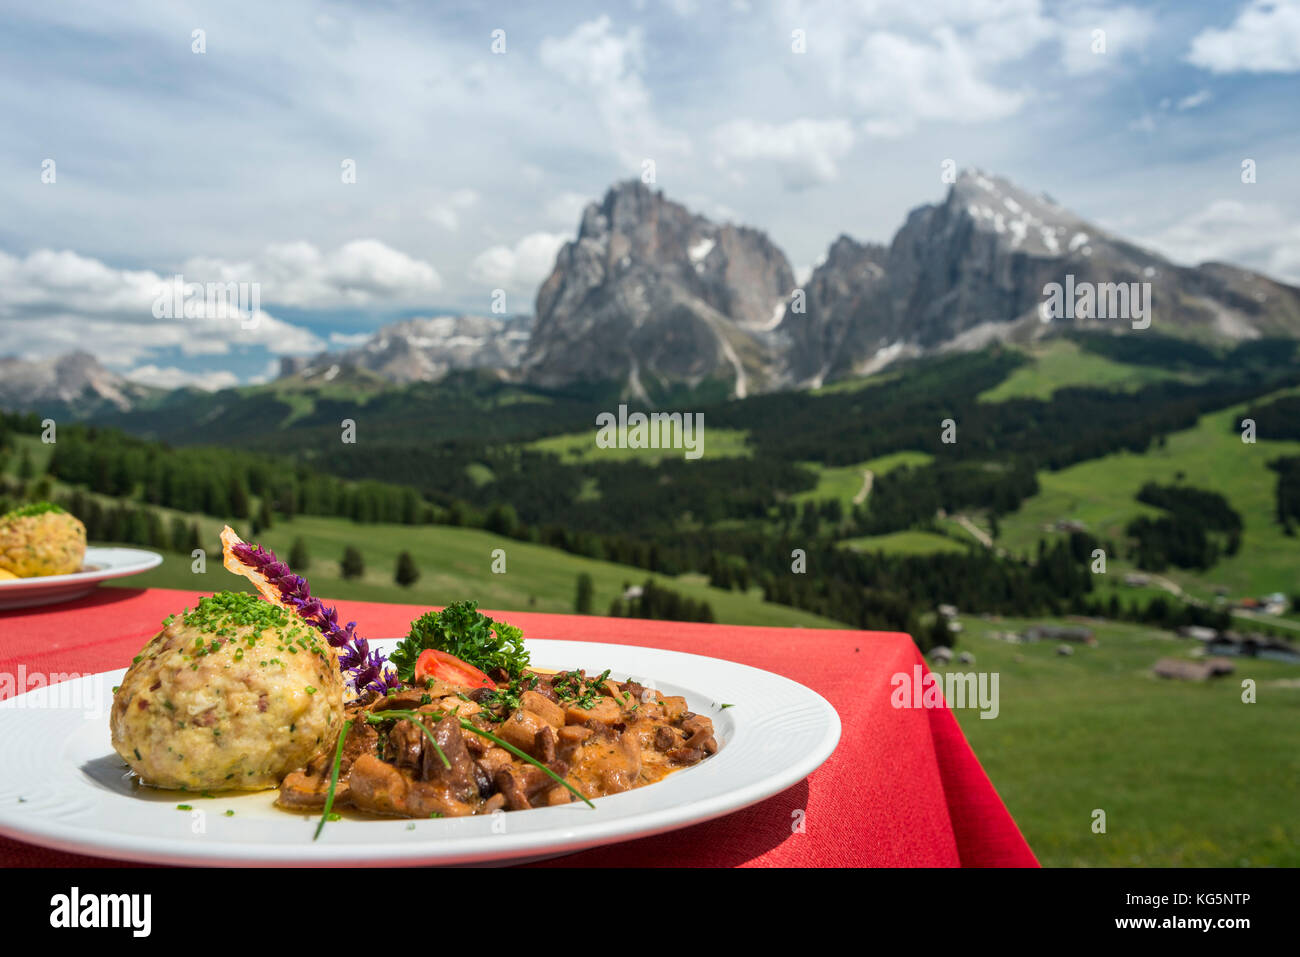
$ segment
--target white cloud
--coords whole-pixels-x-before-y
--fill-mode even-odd
[[[249,377],[248,382],[253,385],[266,383],[280,376],[281,369],[279,360],[273,359],[267,363],[262,372]]]
[[[0,252],[0,354],[52,355],[78,348],[88,349],[108,365],[138,365],[159,350],[176,349],[186,355],[226,355],[234,345],[261,347],[276,355],[314,353],[324,344],[307,329],[283,321],[260,309],[250,313],[253,301],[245,300],[243,311],[214,308],[201,300],[188,303],[190,315],[184,315],[187,296],[174,318],[156,318],[153,306],[170,288],[171,277],[145,270],[118,270],[98,260],[67,251],[38,250],[22,258]],[[204,282],[226,277],[186,275],[187,282]]]
[[[1300,282],[1300,223],[1271,204],[1261,203],[1255,204],[1232,200],[1215,200],[1146,240],[1147,244],[1162,251],[1176,261],[1193,264],[1209,261],[1222,261],[1240,264],[1293,283]]]
[[[1193,38],[1186,60],[1192,64],[1218,74],[1239,72],[1258,73],[1287,73],[1300,71],[1300,3],[1295,0],[1253,0],[1243,8],[1230,26],[1225,29],[1206,28]]]
[[[342,348],[353,348],[362,345],[371,338],[371,333],[367,332],[351,333],[331,332],[328,337],[330,345]]]
[[[937,28],[928,39],[918,40],[897,33],[875,32],[866,38],[859,57],[864,67],[845,83],[847,91],[869,115],[863,127],[870,135],[891,136],[909,132],[919,119],[969,123],[1000,119],[1019,111],[1025,100],[1025,93],[1002,88],[984,77],[981,62],[950,27]]]
[[[658,160],[667,156],[682,156],[691,154],[690,142],[682,133],[665,127],[655,118],[649,93],[641,74],[644,58],[642,35],[639,29],[633,28],[621,35],[614,32],[610,18],[603,16],[581,24],[565,37],[547,37],[542,40],[539,52],[541,63],[581,90],[592,102],[610,138],[615,153],[626,166],[636,167],[645,159]]]
[[[239,385],[238,377],[226,370],[216,370],[208,372],[193,372],[174,367],[161,367],[150,364],[137,367],[124,373],[125,377],[136,382],[168,390],[191,386],[210,392]]]
[[[1046,43],[1057,49],[1064,72],[1072,76],[1119,64],[1124,56],[1143,49],[1155,30],[1155,18],[1138,8],[1093,5],[1046,12],[1040,0],[928,0],[924,3],[900,4],[877,0],[851,5],[834,3],[806,4],[788,0],[782,13],[785,20],[807,30],[809,55],[823,72],[831,95],[845,98],[857,108],[862,131],[873,137],[896,138],[910,133],[926,121],[972,123],[998,121],[1017,113],[1043,85],[1042,70],[1015,69]],[[1105,53],[1093,54],[1096,30],[1105,31]]]
[[[801,119],[779,125],[759,123],[742,119],[726,123],[716,129],[712,137],[715,161],[720,168],[727,169],[738,163],[762,161],[772,162],[780,169],[787,186],[795,189],[832,182],[839,177],[838,163],[851,149],[854,139],[852,126],[844,119],[819,120]]]
[[[211,257],[194,257],[183,264],[182,271],[188,281],[258,282],[263,301],[294,307],[332,307],[381,303],[423,304],[443,286],[441,278],[431,264],[417,260],[372,238],[347,242],[331,253],[323,253],[316,245],[303,241],[270,245],[251,261],[233,262]]]
[[[545,215],[551,222],[564,225],[572,228],[576,228],[587,205],[593,201],[591,197],[575,192],[563,192],[549,199],[545,206]]]
[[[14,354],[33,358],[54,356],[81,348],[93,354],[109,367],[118,368],[147,364],[161,352],[173,350],[187,356],[228,356],[235,346],[261,348],[275,355],[313,354],[322,350],[325,344],[308,331],[259,312],[256,328],[245,330],[238,319],[196,318],[172,320],[156,320],[145,311],[141,320],[139,311],[126,316],[90,317],[77,313],[53,312],[20,318],[0,317],[0,354]]]
[[[451,232],[455,232],[459,230],[461,214],[477,204],[479,197],[477,192],[471,189],[461,189],[446,196],[433,203],[426,212],[428,218]]]
[[[1085,7],[1069,11],[1057,28],[1063,62],[1067,73],[1073,75],[1088,74],[1116,66],[1125,55],[1143,50],[1156,30],[1155,18],[1148,12],[1130,7]]]
[[[1055,26],[1043,16],[1038,0],[928,0],[924,3],[901,4],[875,0],[852,5],[832,2],[806,3],[786,0],[781,19],[806,31],[809,62],[823,74],[830,94],[852,108],[862,131],[873,137],[900,137],[925,122],[979,122],[1003,118],[1018,111],[1027,98],[1024,90],[1006,84],[1002,66],[1024,58],[1054,34]]]
[[[733,223],[742,222],[744,218],[733,208],[717,201],[708,195],[693,193],[684,195],[681,199],[682,203],[690,210],[695,211],[716,222],[729,222]]]
[[[568,238],[562,234],[536,232],[523,238],[514,246],[498,245],[485,250],[476,257],[470,267],[470,274],[475,280],[508,290],[529,291],[547,277],[554,266],[556,255]]]
[[[1146,111],[1127,123],[1127,130],[1152,135],[1167,119],[1166,115],[1171,109],[1180,112],[1185,112],[1197,109],[1212,99],[1212,93],[1207,89],[1202,89],[1184,96],[1175,101],[1169,97],[1163,97],[1158,102],[1156,111]]]

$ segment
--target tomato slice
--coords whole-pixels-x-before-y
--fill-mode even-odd
[[[419,654],[415,667],[415,681],[418,686],[423,686],[432,677],[449,684],[462,687],[484,687],[495,690],[498,686],[485,673],[449,653],[434,649],[426,649]]]

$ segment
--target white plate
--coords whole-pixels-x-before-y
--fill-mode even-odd
[[[135,548],[90,546],[86,550],[82,571],[71,574],[0,580],[0,610],[27,607],[67,601],[84,596],[92,591],[103,581],[141,573],[157,566],[162,562],[162,556],[154,552]]]
[[[112,693],[125,671],[76,678],[0,702],[0,834],[65,851],[137,861],[202,865],[418,865],[520,860],[554,855],[660,833],[725,815],[785,790],[809,775],[831,755],[841,734],[839,716],[824,698],[787,678],[736,663],[676,652],[585,642],[531,640],[527,643],[537,668],[611,670],[618,680],[632,677],[667,694],[684,694],[691,710],[713,718],[720,752],[659,782],[632,791],[595,800],[595,809],[580,803],[479,817],[411,821],[350,816],[327,824],[319,840],[312,839],[318,818],[273,808],[274,791],[204,797],[140,788],[110,745],[108,715]],[[394,641],[373,643],[387,651]]]

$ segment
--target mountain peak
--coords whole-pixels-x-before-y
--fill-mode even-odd
[[[1044,335],[1063,323],[1123,330],[1147,321],[1172,333],[1231,339],[1299,333],[1300,291],[1230,267],[1179,268],[1159,255],[1112,236],[1042,194],[1033,194],[1003,177],[970,168],[960,173],[943,201],[913,209],[887,249],[867,247],[841,235],[806,284],[807,312],[786,317],[780,330],[787,339],[785,379],[807,383],[873,370],[885,358],[939,348],[976,348],[994,341],[1024,341]],[[1077,316],[1042,322],[1041,308],[1048,285],[1065,283],[1068,276],[1083,287],[1148,286],[1148,315]]]
[[[733,394],[744,395],[751,379],[762,378],[766,371],[751,359],[761,351],[750,339],[776,326],[795,281],[787,257],[760,230],[712,222],[636,179],[612,185],[601,201],[585,208],[577,239],[561,248],[553,271],[537,292],[537,321],[524,365],[530,378],[547,385],[582,379],[621,382],[629,394],[643,398],[671,382],[694,386],[715,378],[731,381]]]
[[[1075,251],[1103,232],[1043,194],[1035,194],[1018,186],[1006,178],[977,169],[968,169],[961,172],[942,205],[953,215],[963,215],[971,220],[977,229],[995,235],[1010,248],[1032,255],[1055,257]]]

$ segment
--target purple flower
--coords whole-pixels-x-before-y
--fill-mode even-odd
[[[261,573],[278,591],[284,604],[320,631],[331,646],[339,650],[339,663],[347,685],[358,693],[370,690],[382,695],[401,686],[395,671],[385,668],[387,658],[377,650],[371,652],[367,640],[355,634],[355,621],[340,627],[336,609],[311,596],[308,584],[304,578],[293,573],[287,564],[277,559],[273,552],[261,546],[242,542],[233,546],[232,552],[239,561]]]

